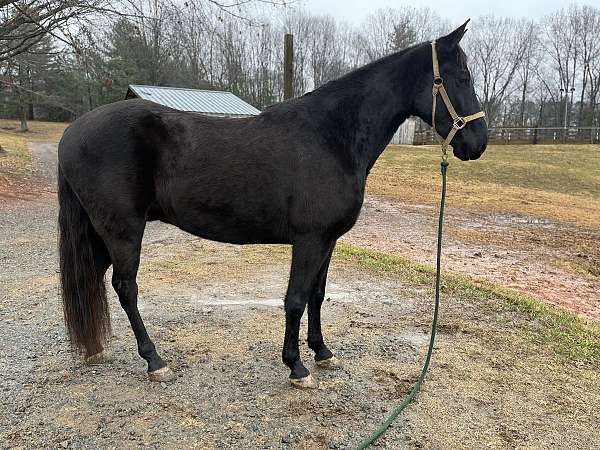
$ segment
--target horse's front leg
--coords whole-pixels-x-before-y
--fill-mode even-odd
[[[285,301],[286,325],[282,356],[284,363],[291,369],[290,381],[293,386],[303,388],[315,388],[319,386],[301,361],[298,344],[300,321],[313,290],[322,267],[325,262],[330,256],[332,243],[321,236],[314,236],[310,235],[296,239],[293,246],[291,270]]]
[[[315,359],[317,366],[326,369],[336,369],[341,367],[337,359],[326,345],[323,338],[321,324],[321,308],[324,301],[328,270],[332,254],[335,246],[335,242],[333,242],[322,266],[318,273],[317,278],[308,302],[308,345],[315,353]]]

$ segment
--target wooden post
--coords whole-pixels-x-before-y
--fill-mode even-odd
[[[293,34],[285,34],[284,43],[284,100],[292,99],[293,95]]]

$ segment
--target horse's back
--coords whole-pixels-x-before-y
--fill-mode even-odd
[[[94,163],[109,164],[119,164],[124,160],[135,157],[134,152],[143,149],[142,141],[150,142],[152,138],[159,137],[164,130],[159,126],[154,126],[160,124],[159,118],[161,114],[167,111],[176,111],[144,100],[127,100],[113,103],[99,107],[85,114],[72,123],[65,131],[59,145],[59,163],[62,169],[67,169],[70,164]]]

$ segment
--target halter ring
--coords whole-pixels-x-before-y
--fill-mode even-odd
[[[461,117],[457,117],[454,121],[453,123],[453,127],[458,130],[460,130],[464,128],[466,124],[465,120]]]

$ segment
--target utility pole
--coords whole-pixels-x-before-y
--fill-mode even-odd
[[[575,89],[573,85],[572,86],[570,89],[571,97],[567,115],[568,119],[567,124],[567,128],[569,125],[569,121],[573,105],[573,98]],[[568,132],[567,135],[568,137]]]
[[[563,119],[562,117],[563,127],[563,131],[562,142],[565,143],[567,142],[568,115],[568,88],[565,82],[565,87],[563,88],[561,83],[560,91],[561,97],[561,104],[564,100]]]
[[[284,100],[292,99],[293,95],[293,34],[285,34],[284,43]]]
[[[575,89],[573,85],[570,89],[564,88],[564,103],[563,126],[563,143],[566,143],[568,138],[568,127],[569,123],[568,122],[570,109],[569,106],[569,90],[571,94],[571,105],[572,105],[574,93]],[[561,94],[561,100],[563,97],[563,90],[562,86],[560,90]]]
[[[561,112],[560,110],[563,106],[563,94],[564,90],[561,84],[560,91],[560,100],[558,109],[555,121],[555,125],[557,128],[560,127],[561,118],[560,117]],[[563,122],[564,124],[564,119]]]

